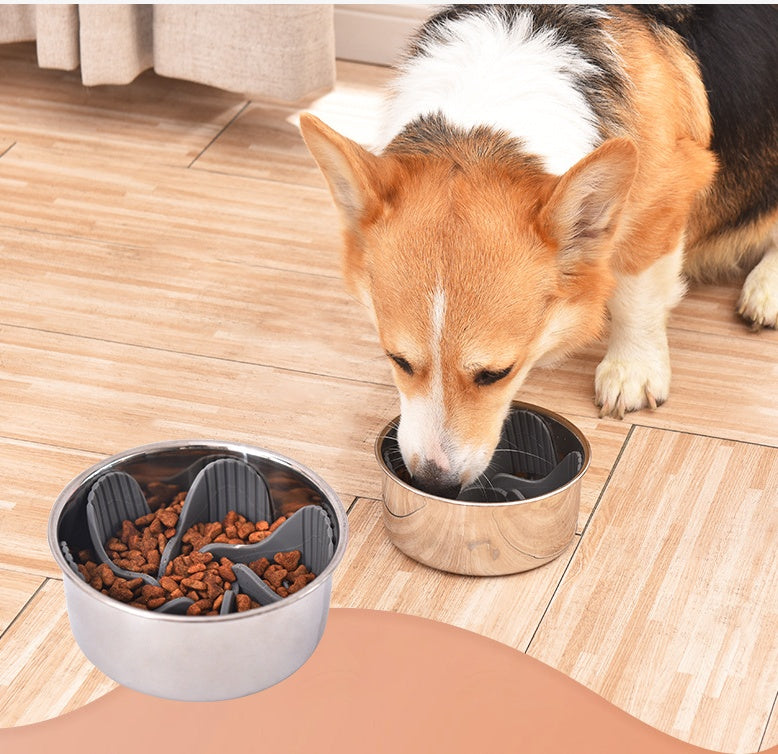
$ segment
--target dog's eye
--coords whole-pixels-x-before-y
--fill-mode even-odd
[[[389,353],[391,354],[387,354],[391,360],[393,360],[398,367],[408,375],[413,375],[414,372],[412,367],[406,359],[401,356]]]
[[[483,370],[477,373],[474,378],[475,384],[480,386],[491,385],[501,380],[509,375],[513,368],[513,365],[501,370]]]

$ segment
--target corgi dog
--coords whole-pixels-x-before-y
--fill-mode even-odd
[[[595,401],[603,416],[656,407],[668,398],[671,370],[666,328],[668,313],[683,295],[687,278],[703,279],[737,271],[747,273],[737,308],[754,327],[777,327],[778,311],[778,13],[776,6],[611,6],[459,5],[440,11],[421,27],[400,64],[389,94],[379,142],[369,151],[306,113],[299,120],[303,138],[327,181],[344,229],[343,271],[348,287],[371,311],[381,345],[390,359],[402,406],[398,440],[403,459],[418,488],[450,498],[488,466],[513,397],[532,367],[551,365],[607,332],[607,351],[594,376]]]

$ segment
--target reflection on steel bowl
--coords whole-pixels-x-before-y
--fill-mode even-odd
[[[514,400],[493,461],[482,477],[460,492],[458,500],[428,494],[414,487],[402,463],[397,442],[398,417],[389,423],[378,436],[375,446],[376,457],[383,474],[384,523],[392,542],[403,552],[421,563],[450,572],[469,575],[497,575],[515,573],[538,567],[556,558],[568,548],[574,538],[580,504],[580,485],[590,463],[591,451],[589,443],[581,431],[562,416],[540,407]]]
[[[48,532],[50,548],[63,573],[68,613],[74,637],[88,659],[109,677],[135,690],[162,697],[188,701],[215,701],[251,694],[279,682],[299,668],[314,651],[325,629],[334,571],[342,559],[347,542],[347,521],[344,507],[332,489],[313,472],[293,460],[273,452],[241,444],[210,441],[156,443],[129,450],[102,461],[73,479],[60,494],[50,514]],[[326,519],[327,556],[315,578],[294,594],[251,610],[214,615],[190,616],[158,610],[142,610],[105,595],[85,582],[73,562],[72,554],[92,546],[87,515],[87,499],[98,481],[117,471],[131,476],[142,489],[171,483],[188,491],[200,472],[216,459],[237,459],[266,481],[272,518],[306,512],[308,505],[316,508],[314,519]]]

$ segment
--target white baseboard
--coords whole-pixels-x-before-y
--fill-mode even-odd
[[[439,6],[426,4],[394,4],[390,5],[378,4],[335,4],[334,9],[334,17],[336,48],[336,56],[341,59],[383,65],[390,65],[395,62],[409,38],[423,21],[433,13]]]

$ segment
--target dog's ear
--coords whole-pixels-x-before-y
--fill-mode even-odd
[[[300,126],[303,138],[308,148],[324,175],[341,218],[344,234],[343,272],[347,285],[358,298],[369,307],[370,299],[368,276],[361,231],[380,211],[382,204],[380,197],[380,158],[372,154],[355,142],[339,134],[313,115],[305,113],[300,116]]]
[[[560,246],[559,259],[563,271],[573,272],[580,263],[596,263],[610,253],[614,236],[637,169],[637,150],[631,141],[625,138],[615,138],[607,141],[561,176],[541,213],[541,221]]]
[[[305,113],[300,116],[300,127],[304,141],[322,172],[329,186],[333,198],[346,228],[355,228],[373,208],[379,199],[377,190],[379,170],[378,165],[380,159],[353,141],[339,134],[313,115]]]

